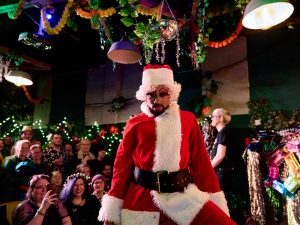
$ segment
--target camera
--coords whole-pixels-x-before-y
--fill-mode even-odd
[[[50,184],[47,184],[46,188],[47,186],[47,191],[48,191],[52,190],[50,191],[55,192],[56,186],[57,185],[53,184],[49,183]]]

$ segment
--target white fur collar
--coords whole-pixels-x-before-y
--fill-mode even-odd
[[[180,156],[181,136],[181,129],[180,112],[178,104],[175,102],[173,102],[164,113],[154,118],[156,125],[156,146],[154,154],[154,160],[153,171],[157,171],[166,170],[170,172],[179,171]],[[142,104],[141,108],[144,113],[149,116],[153,116],[150,111],[145,102],[145,104]]]

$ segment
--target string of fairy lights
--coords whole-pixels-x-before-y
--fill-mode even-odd
[[[33,121],[31,125],[26,122],[16,120],[14,116],[6,118],[0,122],[0,140],[7,136],[12,137],[14,141],[20,139],[20,134],[22,129],[25,124],[33,127],[34,133],[33,139],[41,141],[45,146],[50,142],[51,134],[58,131],[62,134],[64,142],[73,144],[77,144],[82,139],[87,139],[91,140],[92,145],[101,143],[101,146],[107,149],[108,154],[112,154],[116,151],[119,144],[122,140],[123,136],[124,124],[119,124],[107,125],[99,124],[96,120],[92,126],[79,126],[75,124],[68,121],[67,117],[64,117],[62,121],[56,124],[52,124],[44,125],[43,120],[39,120]]]

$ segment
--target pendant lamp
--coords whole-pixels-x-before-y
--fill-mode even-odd
[[[126,36],[119,41],[113,43],[110,48],[107,54],[108,58],[114,62],[115,62],[123,64],[133,64],[138,62],[142,57],[139,50],[139,47],[128,40]]]
[[[250,29],[267,29],[284,21],[292,15],[294,8],[292,4],[287,0],[251,0],[246,6],[242,22],[243,26]]]
[[[18,70],[11,70],[6,76],[5,74],[5,79],[8,81],[13,83],[17,86],[26,86],[31,85],[33,84],[32,80],[31,75],[26,72]]]

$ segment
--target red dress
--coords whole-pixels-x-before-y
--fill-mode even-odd
[[[102,200],[102,207],[100,211],[99,220],[105,220],[117,223],[121,221],[122,225],[133,224],[159,224],[160,218],[162,212],[178,224],[190,224],[201,209],[210,199],[218,205],[228,214],[228,210],[224,196],[220,190],[217,178],[208,156],[199,126],[193,114],[189,112],[180,110],[176,103],[171,104],[165,112],[157,117],[153,117],[144,102],[141,107],[143,112],[127,121],[122,142],[121,142],[116,155],[111,189],[108,193]],[[156,172],[165,170],[172,172],[188,168],[195,184],[189,184],[183,193],[179,192],[169,193],[159,193],[155,191],[147,189],[132,182],[131,181],[134,166],[144,170]]]

